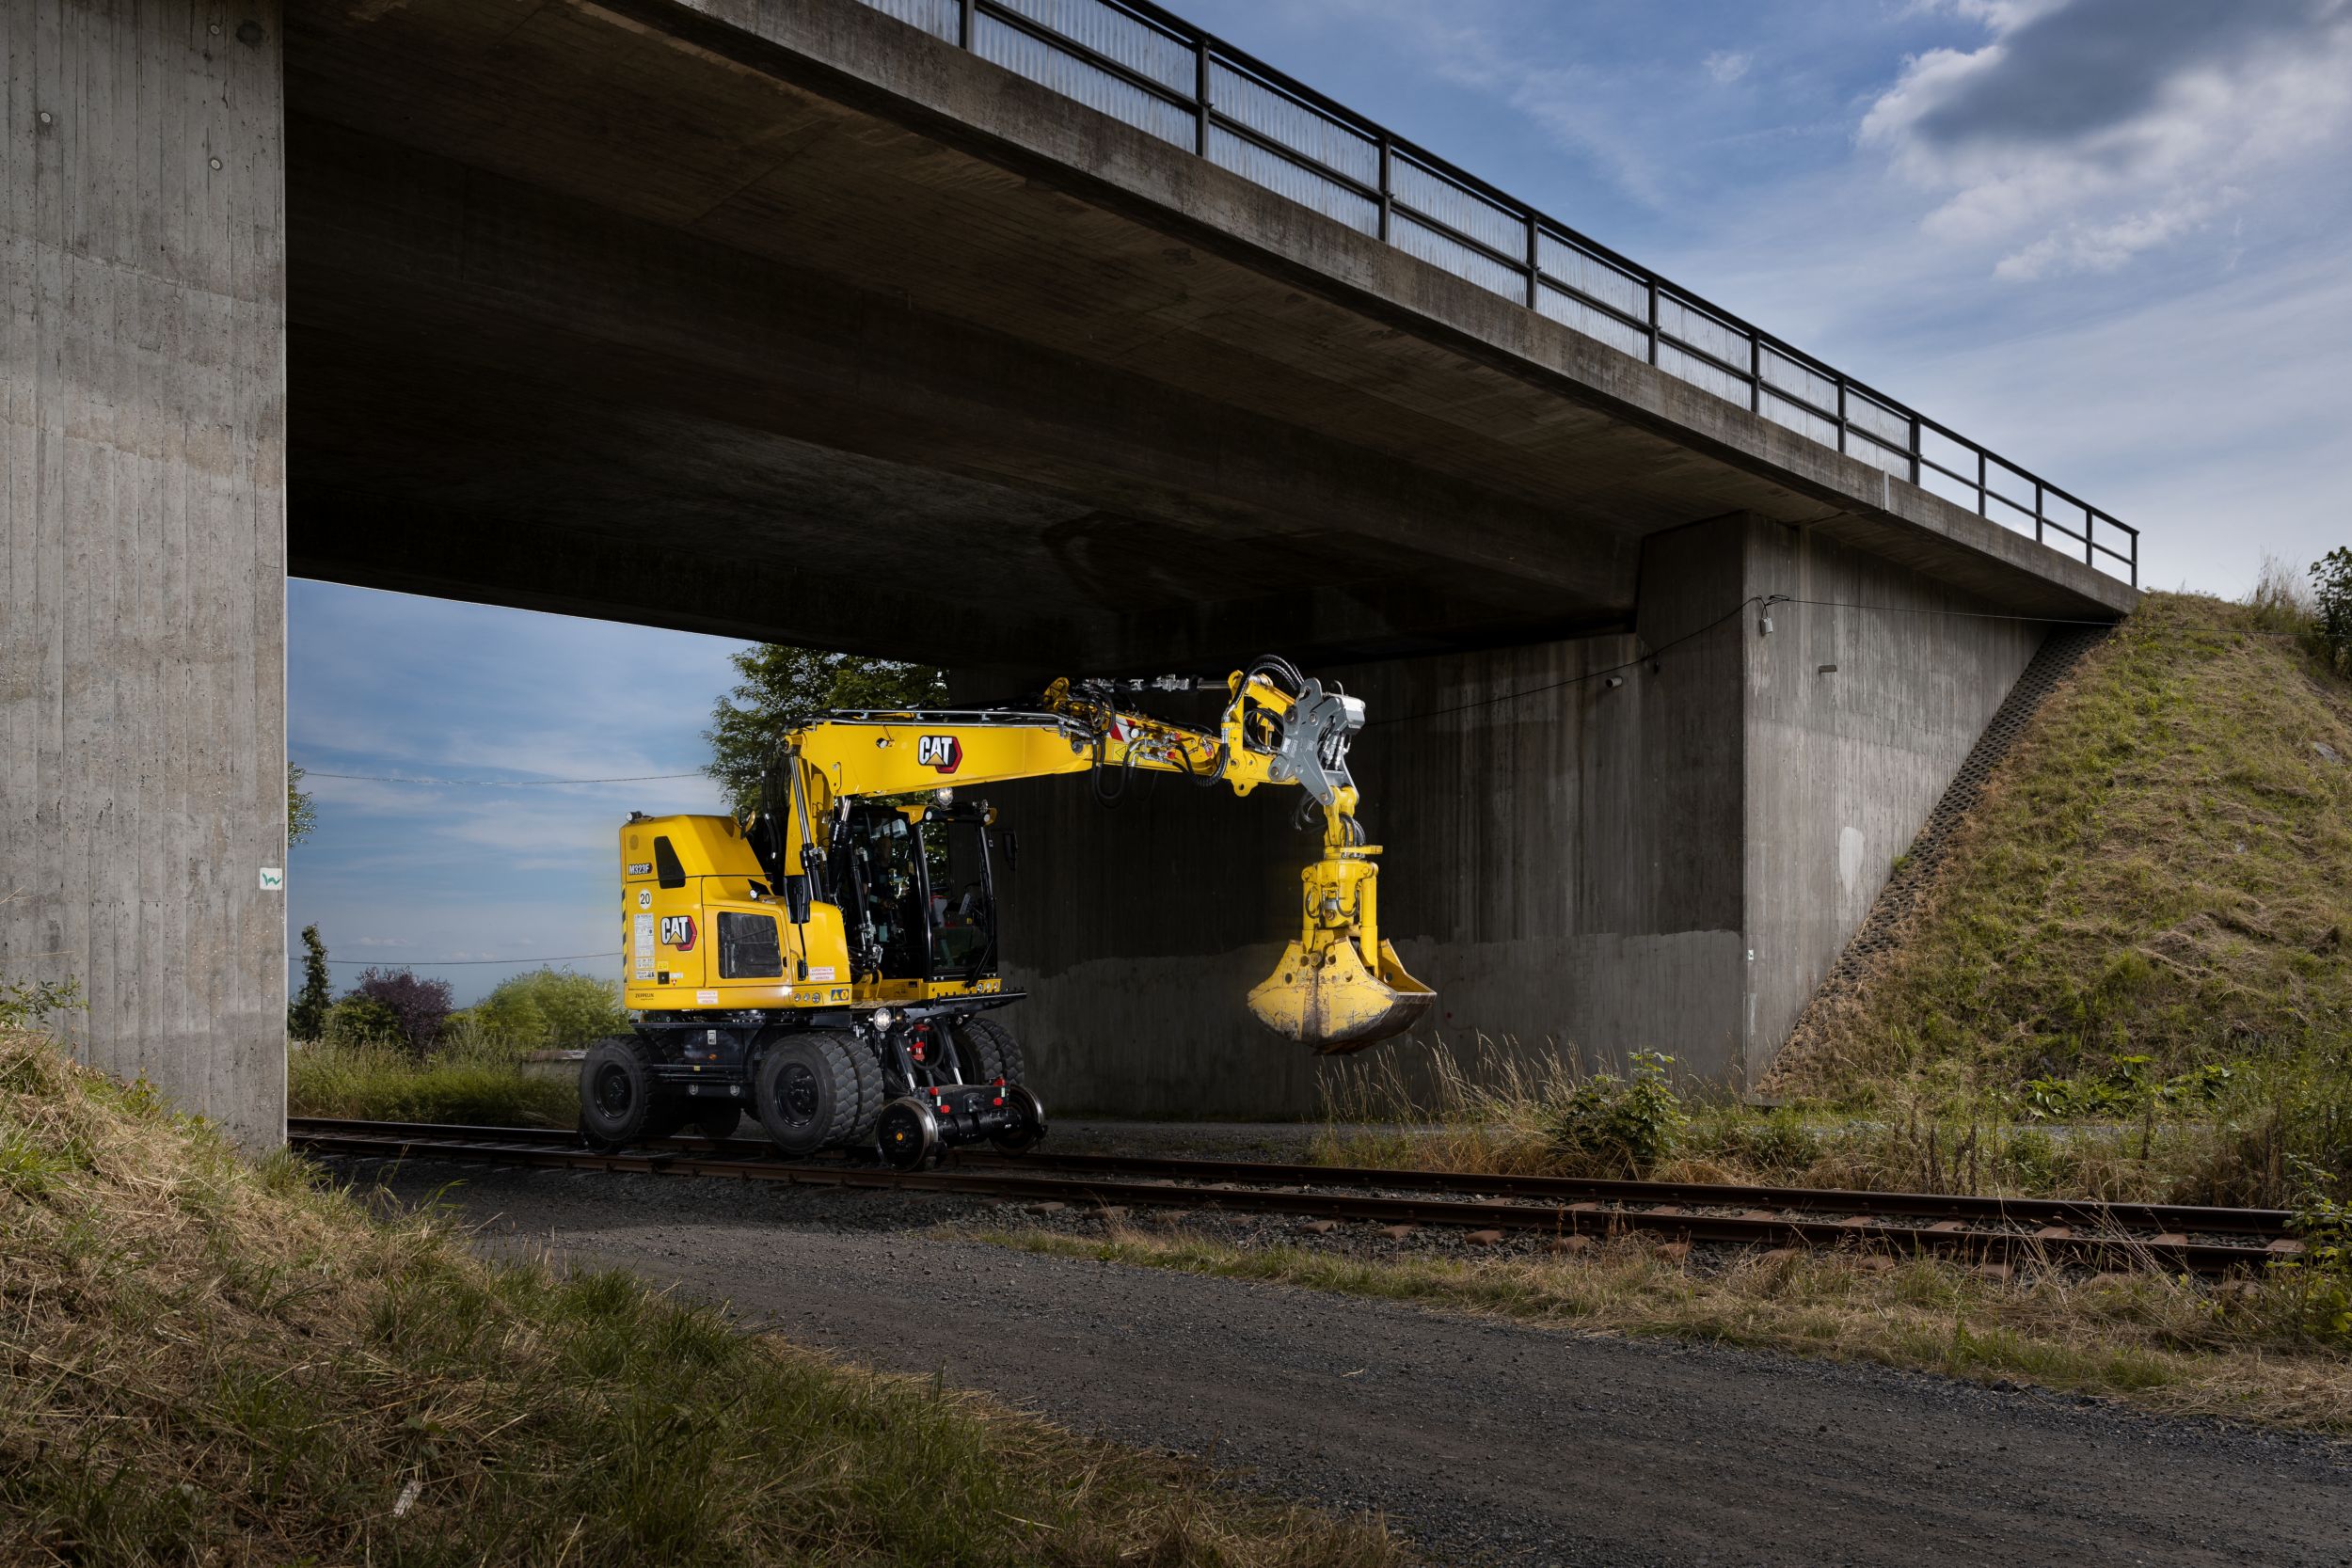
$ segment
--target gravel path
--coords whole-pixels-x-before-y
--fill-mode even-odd
[[[485,1248],[544,1250],[574,1262],[616,1265],[731,1305],[747,1320],[890,1370],[946,1375],[1090,1433],[1248,1468],[1263,1489],[1347,1509],[1379,1508],[1439,1559],[1470,1562],[1640,1565],[2207,1564],[2352,1566],[2352,1450],[2320,1441],[2132,1415],[2094,1402],[1703,1346],[1623,1341],[1284,1288],[1022,1254],[922,1234],[944,1221],[1017,1216],[973,1202],[669,1180],[418,1165],[394,1183],[412,1198],[437,1191],[483,1225]]]

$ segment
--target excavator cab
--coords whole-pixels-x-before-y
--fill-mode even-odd
[[[844,902],[857,971],[889,981],[969,985],[996,976],[998,953],[993,843],[988,806],[929,802],[911,804],[860,801],[850,803],[832,855],[832,879]]]

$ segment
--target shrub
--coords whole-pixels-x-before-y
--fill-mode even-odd
[[[505,980],[463,1016],[483,1040],[523,1049],[575,1049],[602,1037],[626,1032],[629,1026],[614,983],[565,971],[545,968]]]
[[[314,1041],[323,1037],[332,1004],[328,974],[327,952],[315,924],[304,927],[299,936],[304,949],[304,976],[302,986],[288,1008],[288,1035],[296,1040]]]
[[[77,1009],[84,1006],[77,982],[70,978],[59,982],[0,980],[0,1029],[36,1030],[48,1016],[56,1012]]]
[[[369,968],[344,1001],[358,1000],[374,1004],[381,1011],[354,1016],[357,1022],[362,1017],[371,1023],[389,1017],[389,1036],[421,1053],[432,1048],[453,1008],[453,990],[447,981],[421,977],[405,969],[383,970]],[[376,1033],[350,1037],[389,1037],[380,1027]]]
[[[2337,547],[2312,565],[2312,574],[2315,591],[2315,635],[2322,660],[2340,673],[2352,676],[2352,547]]]
[[[2328,1195],[2328,1175],[2298,1160],[2298,1172],[2308,1183],[2289,1223],[2306,1249],[2301,1258],[2273,1266],[2293,1286],[2306,1331],[2324,1341],[2352,1348],[2352,1206]]]
[[[1642,1176],[1671,1155],[1688,1119],[1666,1076],[1673,1058],[1654,1052],[1635,1053],[1629,1081],[1601,1072],[1578,1086],[1561,1106],[1550,1128],[1550,1148],[1563,1164],[1580,1171],[1620,1176]]]

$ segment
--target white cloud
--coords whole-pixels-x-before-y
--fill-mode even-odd
[[[2267,182],[2294,180],[2314,157],[2328,157],[2352,109],[2352,4],[2345,0],[2269,0],[2266,4],[2217,5],[2209,0],[2045,0],[2042,3],[1950,7],[1985,25],[1991,37],[1978,49],[1937,48],[1911,58],[1862,119],[1860,143],[1883,154],[1899,176],[1940,198],[1923,229],[1934,240],[1992,254],[1994,275],[2009,282],[2118,269],[2142,254],[2176,245]]]
[[[1753,59],[1749,54],[1724,51],[1718,51],[1708,55],[1703,62],[1703,70],[1717,85],[1730,85],[1744,76],[1752,67]]]

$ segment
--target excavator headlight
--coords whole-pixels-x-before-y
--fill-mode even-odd
[[[885,1007],[877,1009],[870,1017],[874,1028],[884,1030],[888,1029],[894,1021],[895,1016],[891,1009]]]

